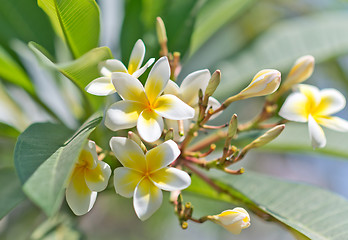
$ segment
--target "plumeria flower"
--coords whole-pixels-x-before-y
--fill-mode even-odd
[[[231,210],[226,210],[219,214],[218,215],[208,216],[208,219],[222,226],[227,230],[234,234],[240,234],[242,230],[250,226],[250,217],[248,213],[245,209],[238,207]]]
[[[153,58],[149,59],[147,63],[142,67],[141,66],[143,62],[145,54],[145,46],[142,40],[140,38],[135,44],[131,53],[130,59],[128,65],[128,70],[125,66],[121,61],[115,59],[111,59],[104,61],[99,64],[99,70],[103,77],[98,78],[94,80],[86,86],[85,90],[91,94],[99,96],[104,96],[112,94],[116,92],[116,91],[112,83],[111,74],[114,72],[122,72],[131,75],[136,78],[140,77],[144,73],[148,67],[152,65],[155,59]]]
[[[164,91],[165,94],[171,94],[176,96],[182,100],[191,107],[195,109],[195,114],[194,118],[196,118],[198,114],[199,110],[198,105],[198,93],[200,88],[204,93],[208,85],[208,83],[211,77],[209,70],[205,69],[203,70],[195,71],[187,76],[181,83],[180,87],[173,81],[169,81]],[[179,136],[178,125],[177,121],[170,120],[166,120],[167,127],[174,129],[174,139],[178,141],[182,140],[184,138]],[[209,97],[208,105],[207,110],[211,107],[214,110],[218,108],[221,104],[215,98]],[[191,121],[192,120],[184,120],[184,132],[188,131]],[[218,115],[213,115],[212,119]]]
[[[299,92],[292,93],[288,97],[280,110],[279,115],[284,118],[292,121],[301,122],[308,122],[309,134],[314,148],[323,148],[326,144],[326,138],[323,129],[319,126],[321,125],[334,130],[344,132],[348,132],[348,121],[345,120],[338,117],[330,116],[330,115],[338,112],[344,108],[346,103],[345,97],[340,92],[335,89],[324,89],[320,91],[317,87],[309,85],[301,84],[298,87]]]
[[[136,214],[142,220],[148,219],[160,206],[162,202],[162,190],[171,191],[181,190],[187,188],[191,182],[189,175],[184,171],[171,167],[166,167],[170,164],[180,155],[180,151],[176,143],[171,140],[165,142],[150,150],[145,154],[135,142],[129,139],[122,137],[113,137],[110,141],[111,148],[117,158],[124,167],[119,167],[114,170],[114,184],[116,192],[121,195],[128,198],[133,197],[133,203]]]
[[[162,117],[174,120],[181,120],[193,118],[194,114],[194,109],[189,106],[177,97],[170,94],[161,95],[169,80],[170,73],[170,69],[168,61],[166,57],[162,57],[154,65],[150,72],[144,88],[139,80],[128,74],[124,73],[112,73],[113,83],[123,101],[119,101],[111,105],[106,112],[105,125],[110,129],[114,131],[130,128],[136,126],[139,134],[146,142],[153,142],[160,138],[163,130],[163,121]]]
[[[69,206],[76,215],[81,215],[85,214],[90,211],[96,201],[97,193],[105,189],[108,183],[111,173],[110,167],[107,163],[98,160],[95,143],[89,140],[88,142],[80,154],[72,175],[71,176],[69,184],[66,190],[66,199]]]

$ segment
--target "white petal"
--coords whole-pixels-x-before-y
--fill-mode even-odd
[[[138,185],[135,190],[134,195],[133,203],[135,211],[140,220],[144,221],[145,220],[149,218],[161,205],[163,197],[161,190],[154,185],[148,178],[144,178]]]
[[[137,123],[137,128],[138,132],[142,139],[143,139],[148,142],[153,142],[159,139],[160,138],[164,127],[163,120],[161,116],[155,112],[150,110],[144,110],[139,117]]]
[[[97,166],[98,158],[98,154],[97,154],[95,142],[91,140],[88,140],[87,144],[85,145],[84,150],[88,151],[91,155],[91,160],[88,159],[88,157],[83,159],[80,159],[81,155],[81,152],[79,158],[78,163],[85,165],[87,161],[89,166],[89,167],[93,169],[94,168]],[[82,160],[82,162],[80,161]]]
[[[334,113],[338,112],[344,108],[346,104],[346,100],[342,93],[341,93],[335,89],[324,89],[320,91],[321,100],[316,110],[315,114],[318,115],[322,115],[322,116],[334,114]]]
[[[145,155],[141,149],[134,141],[124,137],[112,137],[110,141],[110,146],[116,157],[120,162],[123,166],[137,171],[143,173],[141,172],[145,172],[147,168],[146,165]]]
[[[133,73],[132,76],[136,77],[134,78],[139,78],[147,69],[149,67],[154,63],[155,59],[156,58],[152,58],[150,59],[149,59],[145,65]]]
[[[114,72],[123,72],[127,73],[127,69],[121,61],[114,59],[110,59],[100,63],[98,66],[100,73],[104,76],[110,77],[111,73]]]
[[[305,84],[298,84],[297,87],[301,93],[305,95],[306,96],[308,100],[311,104],[310,108],[313,109],[320,103],[321,95],[320,97],[320,92],[318,88],[314,86]]]
[[[307,110],[308,99],[307,98],[304,94],[297,92],[289,95],[281,108],[278,115],[288,120],[300,122],[306,122],[309,114]]]
[[[196,71],[188,75],[182,82],[180,87],[182,95],[182,100],[186,103],[191,106],[194,106],[198,104],[198,93],[200,88],[204,93],[211,77],[211,75],[208,69],[205,69],[203,70]]]
[[[154,102],[157,97],[162,93],[166,86],[169,80],[170,76],[170,68],[169,63],[167,57],[161,57],[155,64],[151,70],[147,79],[145,86],[145,91],[148,98],[151,103]]]
[[[105,126],[112,130],[113,131],[117,131],[117,130],[130,128],[136,126],[136,124],[140,114],[143,110],[144,106],[141,104],[137,102],[125,100],[114,103],[107,110],[105,116]]]
[[[147,152],[145,158],[147,163],[148,169],[149,172],[152,173],[161,169],[168,166],[170,164],[178,158],[180,154],[180,151],[177,144],[173,141],[169,140],[165,142],[152,149]]]
[[[154,110],[160,115],[165,118],[174,120],[178,120],[191,119],[193,118],[195,114],[195,110],[177,97],[173,95],[167,94],[165,95],[159,96],[154,105]]]
[[[98,78],[89,83],[85,88],[86,91],[91,94],[99,96],[106,96],[112,94],[116,92],[115,88],[111,81],[111,77],[101,77],[99,78]]]
[[[317,122],[321,125],[334,130],[342,132],[348,132],[348,121],[338,117],[334,117],[328,116],[330,117],[316,117]]]
[[[84,176],[84,172],[82,167],[80,171],[74,171],[70,182],[66,190],[66,199],[69,206],[76,216],[77,215],[83,215],[90,211],[94,204],[97,196],[97,192],[92,192],[88,187],[85,181]]]
[[[118,93],[124,100],[128,100],[140,102],[146,104],[147,100],[144,88],[139,80],[130,75],[126,73],[113,73],[112,76],[112,81],[114,86]]]
[[[143,61],[145,54],[145,46],[142,40],[140,38],[135,44],[132,50],[129,61],[128,68],[128,73],[131,74],[132,74],[139,69]]]
[[[123,167],[119,167],[114,170],[114,185],[116,192],[117,193],[124,197],[131,198],[133,195],[136,187],[139,183],[141,180],[143,176],[140,172],[127,168]]]
[[[110,166],[106,163],[102,161],[97,160],[97,166],[93,169],[85,169],[85,180],[88,187],[91,191],[94,191],[99,192],[103,190],[107,187],[109,178],[110,178],[111,174],[111,170]]]
[[[166,167],[168,168],[161,169],[153,173],[150,177],[154,184],[159,188],[163,190],[170,191],[181,190],[187,188],[191,183],[191,179],[189,175],[185,172],[181,170],[171,167]]]
[[[218,109],[221,105],[219,101],[216,99],[212,97],[209,97],[208,102],[207,112],[210,108],[211,106],[213,110],[214,110]],[[222,112],[220,112],[218,113],[213,115],[210,119],[210,120],[214,119],[219,116]]]
[[[174,95],[178,97],[182,96],[181,95],[181,89],[179,87],[174,81],[170,80],[167,84],[164,90],[164,94],[169,94]]]
[[[310,114],[308,118],[309,133],[313,148],[321,148],[325,146],[326,144],[326,138],[323,130],[319,125]]]

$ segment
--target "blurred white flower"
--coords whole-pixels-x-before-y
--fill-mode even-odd
[[[301,84],[298,87],[299,92],[292,93],[287,98],[279,112],[279,115],[284,118],[292,121],[301,122],[308,122],[309,134],[314,148],[323,148],[326,144],[326,138],[323,129],[319,126],[321,125],[334,130],[344,132],[348,132],[348,121],[338,117],[329,116],[338,112],[344,108],[346,104],[345,97],[340,92],[335,89],[324,89],[320,91],[317,87],[309,85]]]

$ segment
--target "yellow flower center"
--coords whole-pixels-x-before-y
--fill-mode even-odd
[[[76,164],[76,167],[90,168],[89,169],[93,168],[94,159],[93,158],[92,154],[88,151],[84,149],[83,149],[80,154],[78,161]]]

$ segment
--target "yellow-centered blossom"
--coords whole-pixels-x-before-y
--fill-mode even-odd
[[[114,131],[130,128],[136,126],[139,134],[146,142],[153,142],[160,138],[163,130],[163,118],[175,120],[182,120],[194,118],[194,109],[175,96],[170,94],[161,95],[169,80],[170,74],[170,70],[169,63],[166,57],[162,57],[154,65],[149,74],[144,88],[139,80],[128,74],[124,73],[112,73],[113,83],[118,93],[123,100],[115,103],[110,106],[106,112],[105,125],[110,129]]]
[[[245,209],[238,207],[231,210],[226,210],[221,213],[217,215],[209,216],[207,218],[212,221],[222,226],[227,230],[234,234],[240,234],[241,230],[246,228],[250,226],[250,217],[248,213]]]
[[[162,202],[162,190],[171,191],[181,190],[188,187],[191,182],[189,175],[184,171],[171,167],[166,167],[170,164],[180,155],[180,151],[176,143],[171,140],[165,142],[150,150],[144,154],[140,147],[132,140],[122,137],[113,137],[110,141],[110,146],[115,155],[124,167],[119,167],[114,170],[114,184],[116,192],[121,195],[128,198],[133,197],[133,203],[136,214],[142,220],[148,219],[160,206]]]
[[[111,170],[108,164],[102,161],[98,160],[95,143],[93,141],[89,141],[81,152],[72,174],[70,180],[69,184],[66,190],[66,199],[69,206],[73,212],[77,215],[81,215],[85,214],[90,211],[94,204],[97,196],[97,192],[99,192],[105,189],[108,183],[111,174]]]
[[[331,115],[337,113],[345,107],[346,101],[344,96],[340,92],[335,89],[324,89],[320,90],[316,87],[309,85],[301,84],[297,86],[299,91],[289,95],[283,105],[279,112],[279,115],[284,118],[292,121],[301,122],[308,122],[309,132],[313,148],[323,148],[326,144],[326,138],[323,129],[319,126],[321,125],[334,130],[344,132],[348,132],[348,121]]]
[[[99,70],[103,77],[98,78],[94,80],[87,85],[85,89],[88,93],[99,96],[104,96],[112,94],[116,92],[116,91],[112,83],[111,74],[114,72],[121,72],[126,73],[133,76],[133,77],[137,78],[143,74],[150,65],[154,62],[154,58],[149,59],[147,63],[142,67],[141,66],[143,62],[145,54],[145,46],[142,40],[140,38],[135,44],[131,53],[127,69],[124,64],[120,61],[115,59],[111,59],[104,61],[99,64]]]

